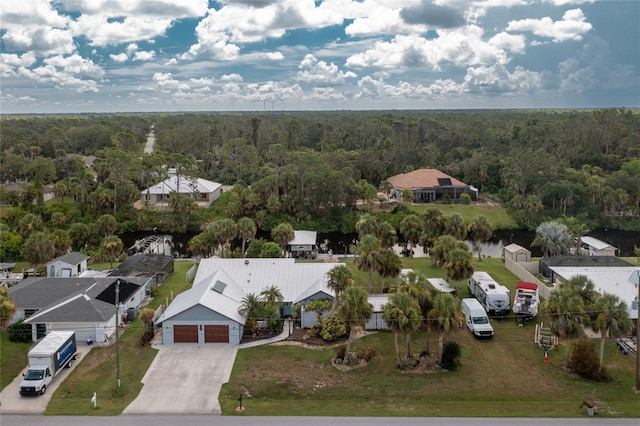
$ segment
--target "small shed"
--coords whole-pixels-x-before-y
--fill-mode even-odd
[[[508,245],[503,248],[503,259],[505,260],[509,259],[517,263],[522,262],[531,262],[531,252],[525,248],[517,244],[513,243]]]
[[[598,239],[588,236],[582,236],[581,239],[581,253],[590,256],[617,256],[618,248]]]
[[[317,231],[294,230],[294,238],[288,243],[287,247],[292,256],[296,258],[315,258],[317,254]]]
[[[88,269],[87,263],[90,256],[76,252],[72,252],[54,259],[46,264],[47,277],[52,278],[62,278],[77,277],[82,275],[82,273]]]
[[[388,326],[386,322],[382,317],[383,313],[383,309],[384,305],[388,303],[388,294],[371,294],[368,298],[369,303],[373,306],[373,313],[369,321],[366,323],[365,328],[367,330],[387,330]]]
[[[437,290],[440,292],[445,293],[449,293],[455,295],[456,291],[454,288],[450,287],[448,282],[445,280],[441,278],[428,278],[429,283]]]

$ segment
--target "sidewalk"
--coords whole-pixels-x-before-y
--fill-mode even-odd
[[[284,322],[283,329],[282,333],[279,335],[271,338],[265,339],[245,343],[241,343],[236,347],[239,349],[243,349],[273,343],[285,340],[289,337],[289,330],[291,319],[286,319]],[[293,326],[291,324],[291,330],[293,330]]]

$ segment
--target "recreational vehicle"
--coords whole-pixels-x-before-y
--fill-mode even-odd
[[[468,281],[468,288],[471,295],[477,299],[489,315],[494,316],[504,316],[508,314],[510,310],[510,290],[506,287],[498,284],[487,272],[479,271],[472,274]]]

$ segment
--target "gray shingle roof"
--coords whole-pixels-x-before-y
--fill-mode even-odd
[[[54,259],[50,262],[49,263],[56,261],[59,261],[74,265],[80,264],[83,261],[89,259],[90,256],[80,253],[76,252],[73,252],[66,254]]]

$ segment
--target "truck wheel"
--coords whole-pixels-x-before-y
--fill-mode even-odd
[[[70,360],[66,366],[66,368],[71,368],[72,366],[72,360]]]
[[[40,394],[42,395],[46,393],[46,385],[42,385],[44,386],[41,388]]]

